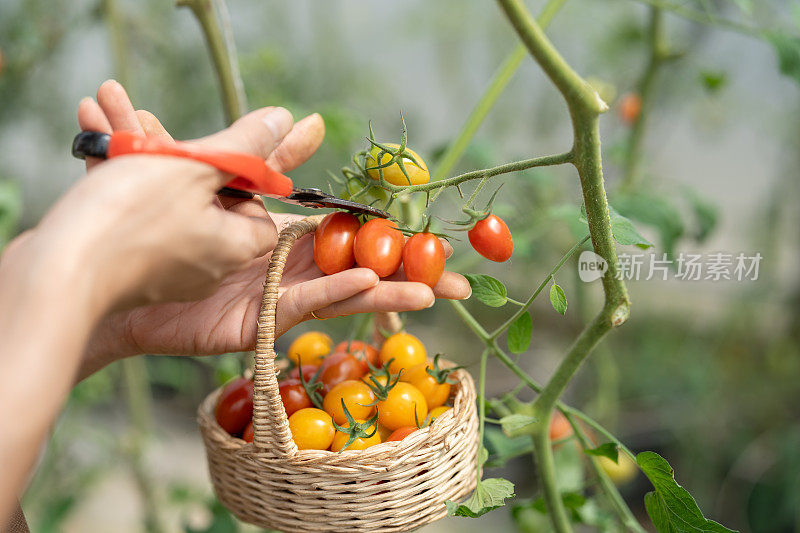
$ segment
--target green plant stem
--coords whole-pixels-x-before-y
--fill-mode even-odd
[[[635,189],[640,180],[642,151],[643,140],[653,96],[654,83],[659,69],[669,57],[669,53],[664,33],[663,20],[663,13],[661,9],[651,5],[647,36],[648,48],[648,60],[640,78],[635,87],[641,100],[641,106],[640,111],[633,124],[629,136],[622,185],[622,190],[629,191]]]
[[[200,24],[213,62],[220,86],[223,106],[227,123],[232,123],[246,112],[247,106],[243,83],[239,71],[237,57],[228,19],[225,0],[177,0],[177,5],[189,7]]]
[[[537,288],[521,307],[507,320],[490,334],[490,339],[495,339],[510,327],[523,313],[527,312],[529,308],[537,297],[548,283],[553,279],[555,275],[571,256],[585,244],[591,236],[587,235],[573,246],[561,259],[540,284]]]
[[[484,438],[484,433],[486,417],[485,415],[486,409],[485,387],[486,377],[486,369],[489,349],[487,348],[482,353],[480,362],[479,381],[479,394],[478,398],[479,418],[479,442],[481,446],[483,446]],[[480,459],[482,452],[479,450],[479,459],[477,462],[477,478],[479,483],[482,476],[482,462]]]
[[[663,0],[634,0],[640,3],[642,3],[668,11],[680,17],[693,22],[715,26],[759,39],[763,37],[763,32],[757,28],[749,26],[715,16],[707,12],[701,12],[688,7],[682,3],[676,3]]]
[[[609,478],[598,462],[598,458],[594,456],[587,456],[590,465],[598,480],[601,489],[604,493],[622,522],[628,529],[637,533],[645,533],[645,529],[641,525],[635,518],[614,484]],[[585,433],[582,427],[576,421],[573,415],[569,414],[564,414],[573,429],[575,435],[579,441],[583,449],[592,449],[594,445]]]
[[[525,47],[520,44],[508,55],[494,75],[485,91],[471,112],[459,133],[447,148],[432,172],[432,177],[437,180],[449,175],[466,150],[475,134],[494,106],[524,59],[527,55]],[[566,0],[549,0],[540,13],[537,19],[543,29],[547,27]]]

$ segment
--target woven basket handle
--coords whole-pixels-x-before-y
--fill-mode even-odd
[[[294,222],[280,232],[277,244],[272,254],[267,272],[259,316],[255,357],[253,413],[254,445],[259,448],[270,448],[280,456],[290,456],[297,453],[297,448],[292,439],[287,418],[279,392],[275,365],[276,315],[280,284],[287,258],[295,241],[303,236],[316,230],[323,217],[319,215],[310,217]],[[376,320],[384,331],[398,331],[401,323],[396,313],[379,313]]]

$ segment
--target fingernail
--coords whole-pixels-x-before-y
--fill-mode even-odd
[[[436,301],[435,297],[431,302],[426,308],[430,308],[434,306],[436,302]]]
[[[267,113],[262,119],[263,122],[267,127],[272,135],[273,139],[276,143],[284,138],[292,128],[293,124],[293,118],[291,113],[286,109],[281,107],[277,107]]]

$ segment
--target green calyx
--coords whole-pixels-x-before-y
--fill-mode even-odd
[[[322,409],[323,400],[321,392],[323,385],[320,380],[320,376],[322,371],[322,366],[318,367],[318,368],[314,375],[307,379],[303,376],[302,365],[298,366],[299,379],[302,385],[314,406],[320,409]]]
[[[366,422],[360,423],[355,420],[347,408],[343,398],[341,401],[342,407],[348,423],[348,427],[340,426],[334,420],[333,424],[336,430],[349,435],[348,439],[343,447],[338,452],[344,451],[354,442],[360,438],[371,438],[377,431],[377,423],[378,417],[377,413]],[[369,431],[371,427],[372,431]]]
[[[456,384],[457,381],[449,378],[449,376],[454,370],[465,368],[461,365],[444,369],[440,368],[438,363],[439,359],[442,355],[441,353],[437,353],[434,357],[432,366],[426,367],[426,372],[435,379],[438,384]]]

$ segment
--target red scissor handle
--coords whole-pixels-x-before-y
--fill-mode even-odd
[[[293,183],[291,179],[269,167],[263,159],[251,154],[221,151],[190,143],[178,141],[174,142],[151,137],[144,137],[128,132],[115,132],[111,136],[107,152],[108,158],[129,154],[141,154],[164,155],[186,158],[205,163],[236,176],[225,186],[257,194],[285,197],[292,193]]]

